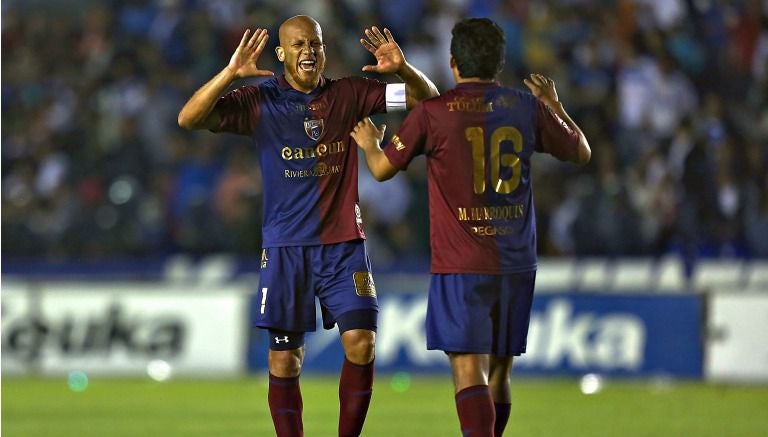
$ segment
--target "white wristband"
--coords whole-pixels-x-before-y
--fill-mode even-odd
[[[387,112],[401,111],[406,110],[406,92],[404,83],[386,84],[386,108]]]

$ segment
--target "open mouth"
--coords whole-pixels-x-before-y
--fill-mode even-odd
[[[299,70],[306,72],[314,72],[316,67],[316,61],[312,60],[304,60],[299,62]]]

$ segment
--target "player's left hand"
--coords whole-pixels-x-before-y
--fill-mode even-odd
[[[361,71],[383,73],[397,73],[405,63],[405,58],[402,49],[395,41],[390,31],[385,27],[382,33],[375,25],[371,28],[365,30],[365,35],[368,39],[360,39],[361,44],[371,53],[376,57],[377,65],[365,65]]]
[[[366,118],[358,122],[350,134],[352,137],[363,150],[368,150],[372,148],[378,148],[383,140],[387,125],[383,124],[377,128],[369,117]]]
[[[524,80],[524,84],[531,90],[532,94],[548,106],[554,107],[559,101],[554,81],[550,78],[544,76],[540,74],[530,74],[529,78]]]

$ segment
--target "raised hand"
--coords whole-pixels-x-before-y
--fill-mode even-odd
[[[524,79],[524,84],[531,90],[532,94],[548,106],[552,106],[558,103],[559,101],[554,82],[553,80],[542,75],[538,74],[530,74],[530,79]]]
[[[376,57],[377,65],[365,65],[361,71],[383,73],[397,73],[405,63],[405,58],[401,48],[395,41],[390,31],[384,27],[384,34],[376,26],[365,30],[365,35],[368,39],[360,39],[361,44],[371,53]]]
[[[257,28],[255,32],[251,35],[250,29],[246,30],[237,48],[233,54],[227,67],[239,78],[259,76],[270,76],[275,74],[271,71],[258,69],[256,63],[265,46],[268,39],[268,34],[266,29]]]
[[[369,117],[367,117],[357,123],[350,134],[352,138],[356,141],[360,148],[366,151],[373,149],[377,149],[383,140],[386,127],[385,123],[377,128]]]

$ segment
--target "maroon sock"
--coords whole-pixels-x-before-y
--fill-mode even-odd
[[[455,394],[455,399],[461,428],[463,437],[493,437],[494,429],[495,411],[488,385],[476,385],[464,389]]]
[[[342,369],[339,386],[340,411],[339,418],[339,437],[360,436],[372,395],[374,372],[373,362],[365,365],[359,365],[352,363],[345,358]]]
[[[278,377],[270,374],[269,379],[268,401],[274,426],[278,437],[299,437],[303,436],[303,431],[302,414],[303,404],[300,390],[299,377],[285,378]]]
[[[511,409],[511,403],[494,403],[495,409],[495,418],[494,433],[494,437],[500,437],[502,436],[508,421],[510,415]]]

